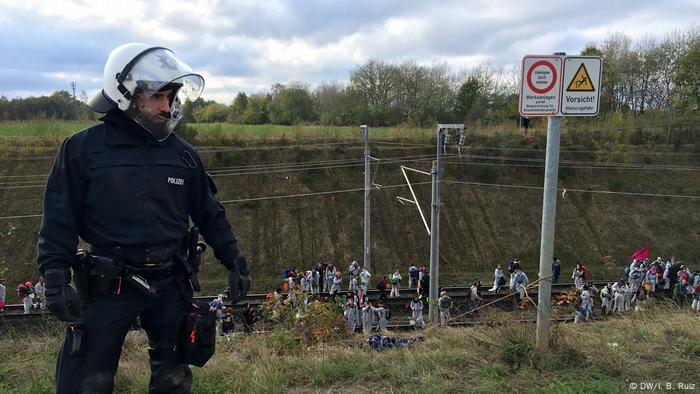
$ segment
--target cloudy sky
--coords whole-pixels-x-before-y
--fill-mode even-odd
[[[611,32],[622,31],[634,40],[649,36],[661,38],[677,29],[683,30],[700,22],[700,0],[594,0],[572,1],[542,0],[463,0],[459,1],[377,0],[328,0],[286,1],[266,0],[154,1],[122,0],[112,1],[65,0],[0,0],[0,94],[11,98],[47,94],[56,90],[70,90],[70,81],[76,81],[78,94],[84,89],[89,95],[100,89],[103,65],[111,49],[126,42],[142,42],[168,47],[206,78],[205,98],[229,103],[238,91],[253,93],[267,91],[273,82],[303,81],[314,87],[322,81],[346,81],[351,69],[371,58],[394,62],[409,59],[426,64],[443,61],[459,73],[478,64],[516,65],[525,54],[548,54],[559,50],[575,55],[589,42],[602,43]]]

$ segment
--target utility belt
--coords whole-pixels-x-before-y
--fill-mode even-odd
[[[201,367],[211,358],[215,351],[216,335],[216,316],[207,303],[193,298],[193,291],[200,291],[198,276],[201,255],[206,248],[205,244],[199,242],[199,230],[193,226],[183,241],[147,248],[120,247],[110,248],[92,248],[91,253],[82,250],[78,251],[74,265],[74,279],[78,292],[84,303],[89,304],[97,297],[121,294],[124,285],[128,283],[151,299],[158,297],[158,289],[148,282],[161,278],[176,276],[182,276],[186,281],[176,279],[185,300],[187,313],[177,327],[178,342],[175,348],[179,362]],[[83,325],[73,325],[72,329],[75,340],[71,354],[80,354],[80,344],[85,333]]]
[[[173,276],[179,273],[185,272],[184,246],[182,242],[175,243],[148,248],[121,247],[109,248],[92,248],[91,253],[82,250],[77,253],[74,267],[76,287],[84,303],[90,303],[97,298],[112,295],[119,295],[128,283],[151,299],[158,297],[158,289],[151,285],[151,281]]]

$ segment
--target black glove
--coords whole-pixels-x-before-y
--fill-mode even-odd
[[[60,269],[48,269],[44,272],[46,305],[51,313],[59,320],[72,323],[79,323],[82,319],[82,303],[77,293],[70,285],[70,274],[68,270]]]
[[[251,281],[248,270],[245,257],[239,256],[234,260],[229,262],[225,265],[229,271],[229,280],[228,299],[234,304],[245,297],[249,290]]]

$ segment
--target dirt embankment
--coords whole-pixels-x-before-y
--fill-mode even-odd
[[[327,147],[233,150],[209,152],[204,147],[202,155],[214,176],[243,252],[249,257],[257,291],[270,290],[277,282],[283,267],[303,269],[320,262],[334,261],[344,272],[353,258],[362,261],[363,233],[363,183],[362,146],[352,144]],[[592,269],[593,278],[608,278],[619,275],[631,251],[649,243],[654,257],[676,255],[696,268],[700,262],[700,200],[686,198],[594,193],[603,190],[621,192],[700,195],[700,170],[626,169],[614,165],[603,169],[581,163],[595,160],[595,153],[563,153],[559,187],[569,189],[558,197],[555,254],[564,262],[562,277],[566,279],[577,262],[587,262]],[[441,275],[444,284],[462,284],[480,278],[489,282],[494,265],[519,257],[531,278],[537,277],[543,174],[544,150],[471,150],[446,158],[441,221]],[[429,264],[429,238],[415,206],[397,202],[396,196],[411,197],[399,168],[400,164],[429,172],[431,158],[398,162],[389,158],[435,154],[433,147],[374,146],[372,155],[384,159],[372,165],[373,181],[381,186],[372,190],[372,273],[376,276],[399,268],[404,272],[410,263]],[[9,302],[18,302],[11,296],[16,282],[36,279],[35,248],[41,218],[29,217],[0,220],[0,275],[7,280]],[[0,189],[0,211],[3,217],[41,213],[43,187],[15,187]],[[0,176],[48,174],[53,159],[5,160]],[[206,293],[218,292],[227,282],[224,272],[207,251],[202,277]],[[409,172],[417,196],[427,220],[430,224],[430,177]],[[652,156],[644,165],[666,164],[700,166],[698,154],[669,154]],[[307,167],[250,167],[246,166],[305,162]],[[468,156],[472,154],[513,157],[519,160],[485,160]],[[10,183],[38,178],[4,178],[8,186],[27,186],[31,183]],[[294,197],[239,201],[231,200],[284,196]]]

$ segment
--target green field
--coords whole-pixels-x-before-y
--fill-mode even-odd
[[[0,122],[0,136],[5,137],[65,137],[94,123],[90,121],[61,121],[46,119],[46,120],[6,122]]]
[[[272,140],[282,138],[296,139],[294,138],[315,139],[331,138],[336,139],[354,139],[361,140],[359,127],[304,125],[285,126],[281,125],[247,125],[227,123],[204,123],[187,125],[198,133],[215,135],[220,133],[233,134],[257,140]],[[49,119],[30,121],[12,121],[0,122],[0,137],[66,137],[98,121],[65,121]],[[371,129],[372,136],[379,139],[394,138],[402,138],[413,139],[425,136],[431,136],[435,133],[435,129],[418,128],[384,127]]]

